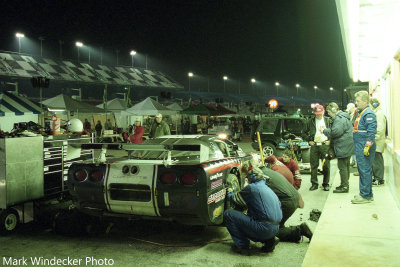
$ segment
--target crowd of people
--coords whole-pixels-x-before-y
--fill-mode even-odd
[[[385,146],[386,130],[386,119],[381,109],[379,100],[371,97],[367,91],[360,91],[355,94],[355,105],[350,103],[345,111],[340,110],[338,104],[333,102],[326,106],[326,111],[329,116],[324,116],[325,108],[321,105],[316,105],[314,109],[315,117],[308,120],[305,130],[304,138],[310,144],[311,186],[309,190],[313,191],[317,189],[319,184],[317,174],[318,168],[321,161],[323,177],[322,182],[322,190],[330,191],[330,160],[337,158],[340,180],[340,184],[332,193],[349,193],[350,161],[354,154],[359,176],[359,192],[350,202],[354,204],[364,204],[373,202],[372,185],[384,185],[384,164],[382,155]],[[254,155],[249,163],[243,164],[242,173],[246,176],[248,185],[238,192],[234,192],[228,188],[227,196],[239,209],[224,211],[224,221],[234,243],[232,247],[233,251],[245,255],[250,255],[249,244],[250,240],[263,243],[262,252],[273,252],[276,242],[276,237],[281,241],[298,242],[303,235],[311,239],[313,234],[306,223],[288,227],[284,224],[297,208],[304,208],[304,202],[298,190],[301,185],[301,178],[297,164],[291,157],[290,151],[285,151],[281,159],[271,155],[265,159],[266,168]],[[242,213],[240,209],[246,209],[248,213]]]

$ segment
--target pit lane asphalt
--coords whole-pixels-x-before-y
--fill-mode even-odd
[[[90,262],[86,264],[85,257],[93,257],[97,259],[112,259],[114,266],[241,266],[301,266],[310,241],[305,237],[299,244],[281,242],[276,247],[274,252],[266,254],[260,252],[261,243],[251,243],[252,254],[250,257],[234,254],[229,247],[233,244],[231,240],[218,243],[205,243],[231,238],[225,227],[217,227],[213,226],[206,229],[191,228],[165,222],[143,221],[139,221],[132,223],[116,223],[108,234],[101,230],[93,232],[86,236],[67,237],[55,234],[52,230],[37,223],[22,224],[14,235],[0,237],[0,261],[4,267],[4,258],[12,257],[14,259],[28,258],[28,266],[34,266],[29,262],[29,257],[36,257],[64,259],[69,257],[73,259],[82,259],[81,264],[75,266],[91,266]],[[317,223],[310,221],[309,216],[311,209],[317,209],[322,210],[329,193],[320,189],[313,191],[309,191],[310,183],[310,174],[302,174],[303,182],[300,191],[305,202],[305,208],[297,210],[293,216],[287,221],[286,225],[297,225],[303,222],[307,222],[311,229],[315,229]],[[239,146],[246,152],[254,152],[249,142],[238,142]],[[335,160],[331,165],[331,177],[335,177],[337,169]],[[323,179],[319,175],[319,180]]]

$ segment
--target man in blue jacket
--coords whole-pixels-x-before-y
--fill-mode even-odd
[[[336,103],[332,102],[327,107],[327,111],[330,116],[333,120],[333,122],[330,128],[322,127],[321,131],[332,141],[331,146],[333,145],[335,155],[338,160],[338,166],[341,180],[341,184],[332,193],[348,193],[349,189],[350,161],[350,159],[353,153],[353,148],[354,144],[353,139],[353,128],[352,124],[350,120],[350,115],[346,112],[341,111]]]
[[[262,249],[263,252],[272,252],[276,244],[274,238],[279,229],[279,224],[282,218],[281,204],[275,193],[266,185],[265,180],[266,176],[251,171],[251,167],[244,166],[243,168],[249,168],[247,179],[249,184],[240,191],[236,193],[232,192],[228,192],[228,198],[237,205],[247,209],[247,216],[240,211],[231,209],[224,211],[224,222],[234,242],[232,249],[239,254],[250,255],[249,250],[249,240],[265,243]]]
[[[356,156],[357,166],[360,176],[360,194],[355,196],[351,202],[354,204],[361,204],[373,202],[372,183],[372,166],[376,150],[375,137],[377,130],[377,122],[375,113],[369,108],[369,95],[367,91],[360,91],[355,94],[355,101],[357,106],[358,112],[354,125],[353,133],[354,147]]]

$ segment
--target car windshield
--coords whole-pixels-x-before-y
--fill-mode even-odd
[[[266,119],[261,121],[259,127],[258,126],[258,131],[263,132],[271,132],[271,133],[275,132],[276,127],[278,122],[278,119],[274,118],[269,118],[271,119]]]

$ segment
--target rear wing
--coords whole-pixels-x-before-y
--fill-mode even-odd
[[[156,151],[167,152],[165,158],[161,160],[141,160],[141,162],[146,162],[156,164],[162,164],[166,166],[172,165],[178,161],[171,159],[171,151],[199,151],[200,157],[200,162],[208,161],[209,157],[209,148],[202,144],[143,144],[126,144],[104,143],[93,143],[91,144],[81,144],[81,149],[101,149],[101,152],[99,156],[95,161],[97,163],[103,163],[106,161],[106,157],[105,157],[107,150],[124,150],[128,152],[128,157],[130,158],[132,152],[137,151]]]

